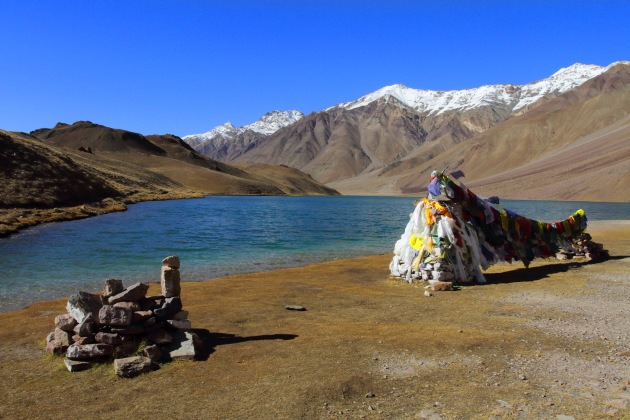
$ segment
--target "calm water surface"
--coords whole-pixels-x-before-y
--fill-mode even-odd
[[[392,252],[395,241],[400,237],[412,211],[412,198],[388,197],[209,197],[200,199],[148,202],[131,205],[126,212],[108,214],[88,219],[38,226],[0,241],[0,311],[15,309],[36,301],[68,296],[78,290],[100,291],[106,278],[120,278],[127,285],[140,281],[159,281],[161,259],[169,255],[178,255],[182,261],[181,275],[184,281],[204,280],[227,275],[302,265],[315,262]],[[630,219],[630,203],[603,203],[502,200],[502,205],[522,215],[544,221],[562,220],[582,207],[590,220]]]

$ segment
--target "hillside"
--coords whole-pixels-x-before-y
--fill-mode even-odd
[[[71,125],[59,124],[51,129],[41,129],[29,134],[0,131],[0,157],[4,162],[0,171],[0,235],[10,234],[20,228],[44,222],[75,219],[111,211],[125,210],[126,204],[148,200],[199,197],[205,195],[305,195],[339,194],[334,190],[324,186],[305,174],[287,167],[252,166],[244,169],[205,158],[193,150],[179,138],[171,135],[147,136],[82,121]]]

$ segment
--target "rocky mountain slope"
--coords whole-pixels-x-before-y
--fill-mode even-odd
[[[171,135],[155,135],[147,136],[82,121],[71,125],[59,124],[53,128],[37,130],[30,134],[0,131],[0,158],[3,162],[0,173],[0,235],[10,233],[21,227],[48,221],[73,219],[115,210],[124,210],[125,204],[148,200],[181,198],[208,195],[320,195],[339,194],[334,190],[325,186],[300,171],[283,166],[251,165],[241,168],[212,160],[199,154],[178,137]]]
[[[496,85],[458,91],[432,91],[413,89],[400,85],[388,86],[354,101],[341,104],[307,116],[266,136],[260,135],[253,141],[246,141],[237,135],[221,144],[231,152],[219,154],[210,140],[202,151],[228,162],[261,162],[287,165],[301,170],[345,193],[352,194],[398,194],[411,193],[423,187],[428,173],[447,161],[452,170],[467,168],[468,183],[486,178],[486,184],[492,183],[491,177],[518,169],[524,163],[542,158],[542,154],[560,150],[582,140],[586,136],[608,127],[616,134],[620,131],[612,128],[628,111],[622,73],[628,73],[628,62],[618,62],[606,67],[577,64],[560,70],[548,78],[526,85]],[[607,97],[620,89],[619,98],[612,102],[605,99],[590,102],[591,113],[577,116],[578,102],[589,100],[579,89]],[[494,136],[498,142],[482,150],[470,148],[467,144],[475,139]],[[590,188],[580,188],[575,195],[564,193],[564,198],[598,199]],[[553,133],[549,131],[547,118],[552,118],[560,112],[566,122]],[[618,80],[609,91],[598,91],[591,86],[606,85],[611,78]],[[523,193],[532,186],[519,185],[519,191],[505,187],[508,196]],[[559,198],[559,191],[552,188],[545,191],[545,198]],[[530,136],[531,132],[545,147],[530,147]],[[528,149],[526,157],[513,152],[507,159],[505,151]],[[514,144],[500,141],[504,136],[513,139]],[[456,150],[460,150],[458,159],[448,159],[443,156],[457,155]],[[573,125],[572,118],[581,119]],[[586,81],[596,81],[586,86]]]

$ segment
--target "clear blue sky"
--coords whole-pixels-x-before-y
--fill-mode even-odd
[[[308,113],[359,97],[384,86],[399,83],[415,88],[447,90],[502,83],[524,84],[549,76],[557,70],[577,62],[602,65],[630,58],[630,1],[473,1],[322,0],[312,1],[192,1],[126,1],[0,0],[0,129],[25,131],[83,120],[147,134],[170,133],[182,136],[206,131],[229,120],[236,126],[252,123],[268,111],[295,109]]]

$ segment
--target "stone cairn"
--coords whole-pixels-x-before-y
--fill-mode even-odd
[[[64,363],[69,371],[76,372],[90,368],[94,363],[113,360],[114,370],[120,377],[132,377],[159,367],[159,363],[178,358],[195,358],[195,346],[199,347],[199,338],[191,331],[191,323],[188,319],[188,312],[182,309],[179,266],[181,262],[177,256],[169,256],[162,261],[161,278],[161,295],[147,296],[148,284],[136,283],[124,289],[122,280],[106,279],[103,294],[96,294],[80,291],[70,297],[67,303],[67,314],[59,315],[55,318],[55,330],[48,335],[46,348],[49,353],[66,356]]]

